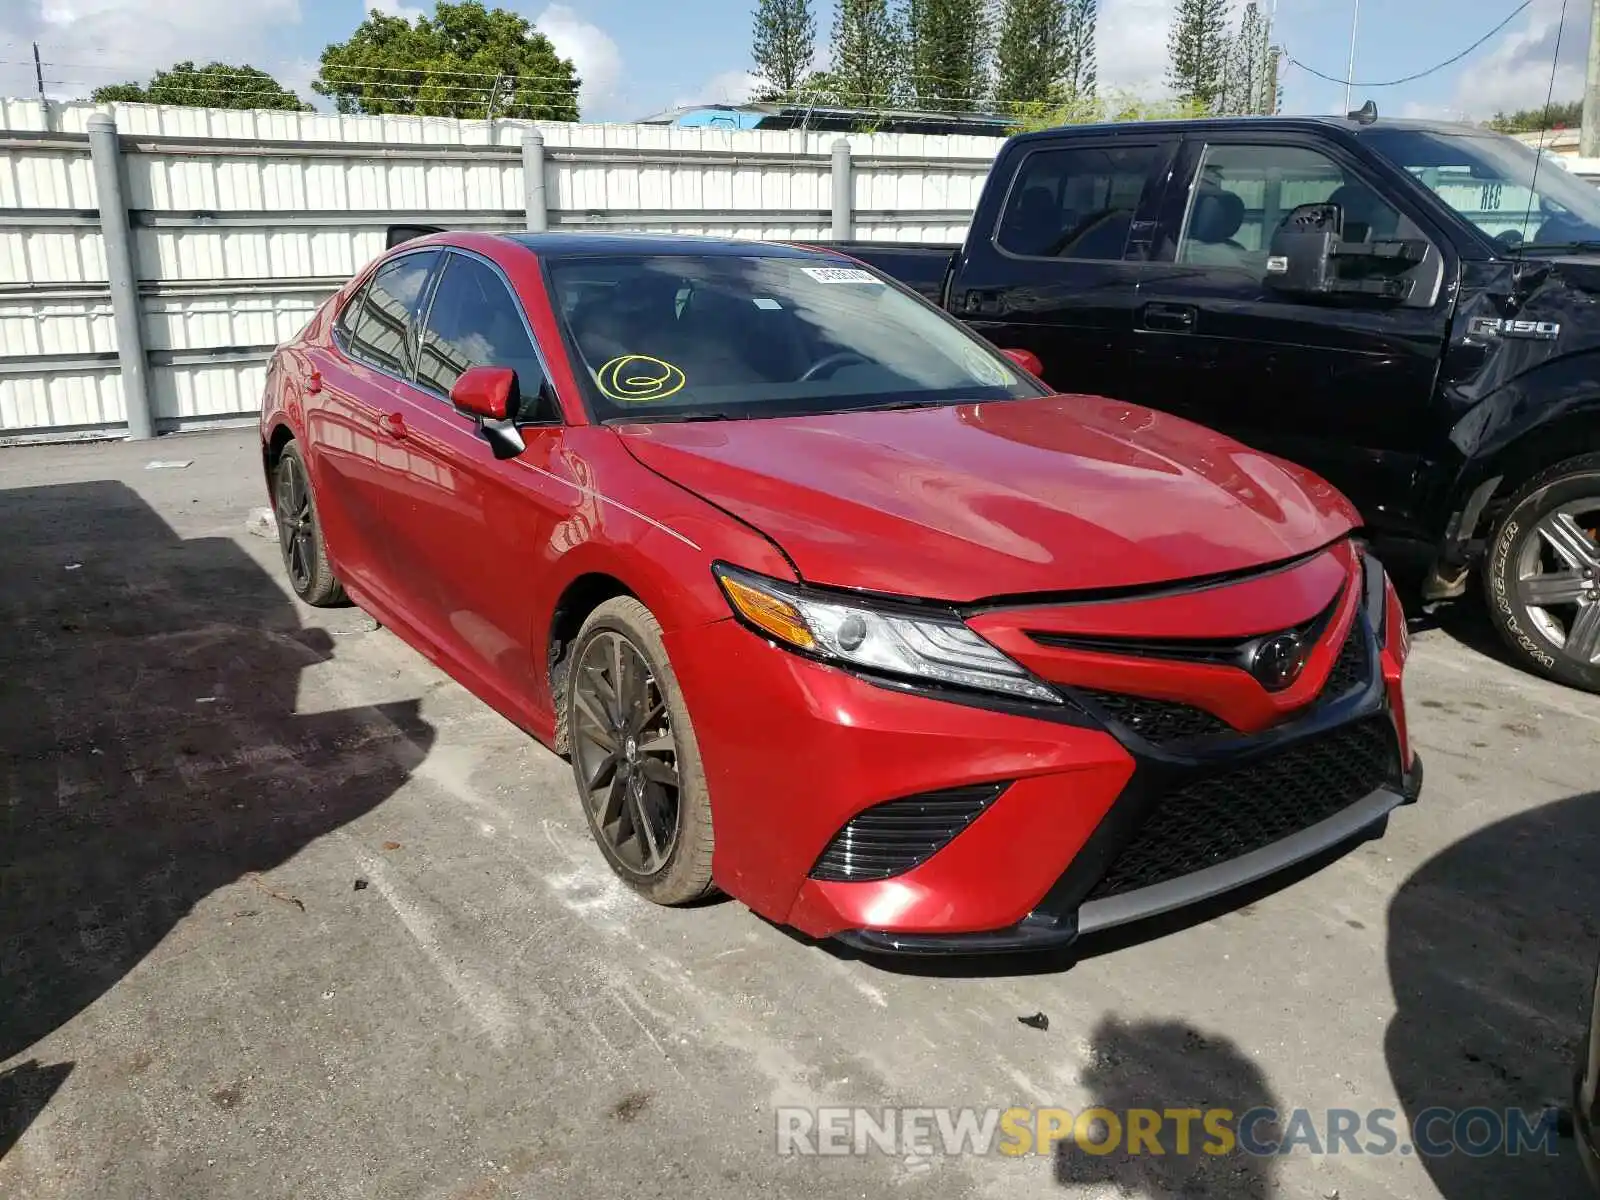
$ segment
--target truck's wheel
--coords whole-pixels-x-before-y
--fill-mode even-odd
[[[1600,693],[1600,454],[1585,454],[1552,467],[1531,479],[1513,498],[1492,539],[1484,576],[1490,614],[1506,643],[1525,664],[1554,680]]]

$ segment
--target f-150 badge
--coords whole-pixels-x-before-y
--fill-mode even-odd
[[[1491,318],[1473,318],[1469,323],[1469,333],[1474,336],[1516,338],[1539,340],[1554,340],[1560,337],[1561,324],[1553,322]]]

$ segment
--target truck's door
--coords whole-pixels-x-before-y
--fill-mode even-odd
[[[1174,411],[1312,468],[1346,493],[1374,526],[1404,533],[1412,523],[1412,479],[1439,421],[1427,419],[1449,324],[1456,265],[1449,242],[1393,183],[1385,183],[1335,139],[1308,132],[1243,130],[1192,135],[1186,139],[1162,207],[1158,236],[1176,241],[1175,261],[1150,268],[1139,280],[1129,382],[1118,394],[1156,408]],[[1264,287],[1271,237],[1296,205],[1337,201],[1345,212],[1344,242],[1402,238],[1428,241],[1427,259],[1411,270],[1417,283],[1404,303],[1352,297],[1297,297]]]
[[[1044,139],[1026,138],[1010,144],[996,165],[986,194],[996,198],[980,207],[952,277],[948,309],[1000,348],[1030,349],[1042,362],[1046,381],[1064,392],[1110,394],[1125,375],[1131,346],[1136,283],[1151,254],[1160,202],[1179,142],[1175,134],[1155,132],[1147,136],[1063,134]]]

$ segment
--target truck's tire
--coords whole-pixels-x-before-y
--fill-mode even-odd
[[[1489,615],[1514,656],[1527,667],[1561,683],[1600,693],[1600,454],[1590,453],[1562,462],[1533,477],[1515,494],[1494,531],[1483,572]]]

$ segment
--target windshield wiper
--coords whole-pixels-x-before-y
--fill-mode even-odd
[[[845,411],[856,412],[866,412],[889,411],[937,407],[941,407],[960,402],[956,401],[934,400],[903,400],[851,408]]]
[[[727,421],[748,419],[746,415],[736,414],[725,410],[710,409],[682,412],[674,412],[649,415],[644,414],[612,417],[604,423],[682,423],[704,421]]]
[[[1583,251],[1600,251],[1600,240],[1582,240],[1578,241],[1542,242],[1528,242],[1512,248],[1512,252]]]

